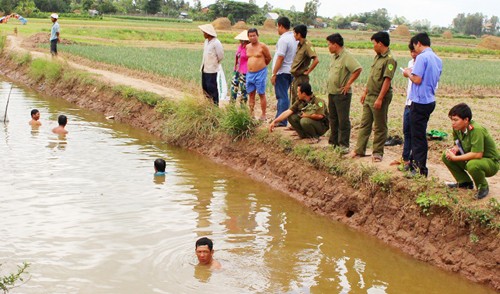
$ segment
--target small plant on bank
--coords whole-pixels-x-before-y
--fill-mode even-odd
[[[6,40],[6,36],[4,35],[0,35],[0,53],[2,53],[5,46]]]
[[[391,186],[392,174],[389,172],[384,172],[378,171],[376,172],[370,176],[370,182],[382,188],[381,189],[381,190],[386,192],[390,192]]]
[[[117,93],[126,98],[131,99],[137,99],[137,100],[146,104],[155,107],[158,102],[159,101],[163,99],[158,95],[154,93],[143,91],[135,90],[137,89],[127,86],[120,86],[122,85],[118,86],[113,87],[113,88]]]
[[[10,52],[10,56],[12,60],[20,66],[30,64],[32,60],[32,57],[30,53],[28,52],[22,54],[15,52]]]
[[[221,113],[220,126],[223,131],[231,136],[236,140],[249,137],[254,131],[258,124],[252,117],[250,113],[246,107],[238,106],[234,104],[229,104]]]
[[[28,281],[30,277],[26,278],[25,276],[28,275],[27,268],[28,268],[30,264],[25,262],[20,266],[18,266],[18,269],[16,273],[12,273],[4,276],[0,276],[0,290],[2,290],[4,294],[9,292],[12,289],[20,286]],[[21,284],[18,283],[21,282]]]
[[[449,198],[448,197],[438,193],[428,194],[424,192],[420,193],[415,201],[417,205],[421,208],[423,213],[428,216],[433,213],[431,211],[432,207],[445,208],[449,208],[450,202]]]
[[[479,237],[473,233],[470,233],[469,238],[469,239],[471,243],[475,243],[479,242]]]

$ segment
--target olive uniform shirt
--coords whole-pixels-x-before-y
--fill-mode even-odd
[[[339,55],[333,54],[330,66],[329,74],[327,82],[327,89],[329,94],[337,95],[341,93],[341,88],[345,86],[350,78],[352,73],[361,68],[361,64],[354,58],[350,52],[343,48]],[[351,87],[347,93],[352,93],[352,89]]]
[[[297,51],[292,64],[291,73],[293,76],[297,77],[304,74],[304,73],[309,67],[313,58],[317,58],[317,55],[311,42],[305,39],[298,43]]]
[[[324,101],[320,98],[316,98],[313,93],[309,102],[298,99],[289,109],[295,114],[303,113],[308,115],[315,114],[319,114],[325,116],[321,121],[328,125],[328,112],[327,107]]]
[[[389,48],[384,54],[379,54],[375,57],[372,65],[370,74],[368,78],[367,87],[368,91],[367,96],[372,96],[378,97],[383,85],[385,78],[393,79],[395,72],[397,68],[397,63],[392,54]],[[392,93],[392,84],[387,93],[388,94]]]
[[[454,140],[459,140],[462,148],[465,153],[472,152],[479,153],[483,152],[483,158],[489,158],[498,161],[500,160],[499,152],[497,150],[495,142],[487,130],[476,122],[472,120],[468,128],[465,132],[454,130],[453,135]]]

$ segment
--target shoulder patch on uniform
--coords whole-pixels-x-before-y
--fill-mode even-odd
[[[323,102],[319,102],[318,105],[321,107],[323,107]]]
[[[389,64],[388,67],[389,71],[392,71],[394,68],[393,64]]]

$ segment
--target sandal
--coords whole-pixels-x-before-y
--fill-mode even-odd
[[[372,161],[378,163],[376,162],[381,162],[383,159],[383,155],[377,154],[373,154],[372,157]]]

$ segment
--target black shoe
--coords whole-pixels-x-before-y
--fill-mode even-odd
[[[393,136],[395,137],[390,136],[392,137],[388,137],[384,145],[385,146],[394,146],[403,144],[403,140],[398,136]]]
[[[475,195],[474,197],[479,200],[484,198],[488,195],[489,191],[489,189],[487,186],[486,188],[482,188],[478,189],[478,191]]]
[[[474,189],[474,185],[473,182],[464,182],[462,183],[446,183],[446,184],[449,188],[453,188],[470,189]]]

